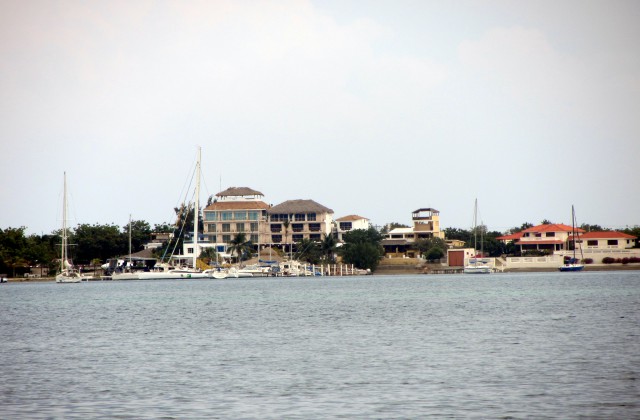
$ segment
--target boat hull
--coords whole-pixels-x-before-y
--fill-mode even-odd
[[[583,270],[584,266],[585,265],[577,264],[568,264],[557,268],[562,272],[574,272]]]
[[[466,274],[490,274],[491,272],[491,268],[489,267],[477,267],[473,266],[471,267],[465,267],[462,271]]]

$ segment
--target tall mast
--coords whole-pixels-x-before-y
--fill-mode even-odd
[[[66,216],[67,210],[67,191],[66,172],[64,172],[64,179],[63,198],[62,231],[61,257],[61,273],[65,268],[65,264],[67,257],[67,227],[66,220],[67,214]]]
[[[131,268],[131,263],[132,245],[132,222],[131,215],[130,213],[129,222],[129,268]]]
[[[201,147],[198,147],[198,155],[196,167],[196,186],[194,212],[194,245],[193,268],[197,268],[198,246],[198,235],[199,213],[199,200],[200,188],[201,166],[200,168],[201,160]]]
[[[477,198],[475,199],[474,210],[474,252],[478,253],[477,252]]]

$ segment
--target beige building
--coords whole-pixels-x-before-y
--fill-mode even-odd
[[[267,210],[270,206],[263,201],[264,196],[261,192],[245,187],[232,187],[215,195],[217,200],[203,210],[204,230],[205,241],[200,245],[207,246],[215,246],[217,251],[226,253],[226,246],[237,234],[242,232],[246,235],[246,239],[255,244],[264,243],[267,239]]]
[[[266,211],[268,219],[268,239],[264,242],[275,245],[293,244],[304,239],[316,241],[322,240],[323,234],[331,234],[334,211],[312,200],[289,200],[270,208]]]
[[[423,239],[438,238],[444,239],[444,233],[440,229],[440,216],[438,210],[431,208],[421,208],[412,212],[412,217],[413,227],[405,228],[396,228],[388,232],[382,243],[385,250],[385,255],[389,257],[416,257],[416,252],[411,248],[416,241]]]

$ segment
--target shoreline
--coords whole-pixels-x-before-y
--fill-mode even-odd
[[[583,272],[616,271],[640,271],[640,264],[615,265],[611,264],[611,265],[586,265]],[[55,282],[55,277],[25,278],[17,277],[15,278],[7,278],[7,282],[14,283],[38,283]],[[502,273],[518,273],[541,272],[558,272],[558,268],[518,268],[516,269],[505,269]],[[407,272],[409,270],[396,269],[398,270],[382,270],[378,272],[373,272],[373,275],[402,275],[413,274],[417,275],[428,274],[420,272],[411,273]],[[97,279],[95,280],[87,280],[91,282],[102,280]]]

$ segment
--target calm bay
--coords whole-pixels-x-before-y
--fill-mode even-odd
[[[640,418],[640,271],[611,271],[605,272],[395,276],[159,281],[93,282],[79,284],[13,283],[0,285],[0,418],[40,419],[45,418],[85,419],[292,418]]]

